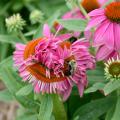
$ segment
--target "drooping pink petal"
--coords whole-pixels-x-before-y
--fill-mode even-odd
[[[100,61],[105,59],[112,53],[113,49],[110,49],[108,48],[104,45],[100,47],[99,48],[97,51],[96,55],[96,59]]]
[[[83,95],[84,89],[84,85],[79,82],[77,85],[80,97],[84,96]]]
[[[115,49],[118,51],[120,51],[120,24],[114,23],[114,31],[115,43]]]
[[[92,11],[88,14],[90,17],[103,16],[104,14],[104,10],[102,9],[96,9]]]
[[[96,16],[95,18],[91,19],[86,28],[85,31],[87,31],[94,27],[98,25],[105,20],[106,20],[106,18],[103,14],[103,16]]]
[[[114,49],[114,32],[113,23],[110,23],[110,24],[107,29],[106,33],[104,35],[105,43],[107,48],[108,47],[110,49]]]
[[[96,30],[94,36],[94,41],[93,45],[96,47],[101,45],[105,43],[105,38],[103,37],[106,31],[107,31],[110,24],[111,23],[107,20],[105,20]]]

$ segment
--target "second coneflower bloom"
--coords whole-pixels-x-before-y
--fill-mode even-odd
[[[96,28],[94,36],[94,46],[96,47],[100,47],[105,46],[102,48],[107,48],[108,52],[105,52],[107,53],[107,54],[102,57],[101,55],[101,58],[106,58],[108,55],[109,50],[110,51],[114,51],[114,50],[118,52],[120,51],[120,2],[112,2],[103,9],[97,9],[95,10],[90,13],[89,12],[89,17],[90,15],[91,19],[86,29],[87,30],[91,29],[91,28],[96,26]],[[99,52],[97,52],[100,54],[103,54]],[[99,54],[98,56],[100,56]],[[111,52],[110,53],[111,55]]]
[[[86,71],[88,69],[93,69],[94,67],[94,58],[90,54],[88,51],[88,46],[89,46],[88,42],[82,41],[77,41],[73,43],[68,42],[70,41],[66,41],[70,36],[66,34],[67,35],[59,36],[55,36],[51,33],[50,32],[48,25],[44,25],[44,36],[38,39],[29,42],[27,45],[19,44],[16,45],[16,50],[14,53],[14,60],[15,64],[19,69],[20,75],[23,79],[24,81],[28,81],[33,84],[34,88],[34,91],[38,93],[55,93],[60,94],[62,95],[64,100],[66,100],[69,96],[71,92],[72,88],[72,87],[75,83],[78,87],[80,95],[81,97],[83,94],[84,88],[87,84],[87,80]]]

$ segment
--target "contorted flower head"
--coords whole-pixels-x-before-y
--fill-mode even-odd
[[[94,67],[94,61],[95,63],[93,56],[88,52],[88,48],[89,44],[87,41],[81,40],[71,43],[67,41],[71,36],[70,34],[66,34],[58,36],[52,34],[47,24],[45,24],[44,27],[43,34],[44,36],[35,40],[28,42],[27,45],[19,44],[16,45],[16,50],[14,53],[14,60],[15,64],[19,69],[20,75],[23,79],[24,81],[28,81],[33,84],[34,88],[34,91],[38,93],[56,93],[62,95],[64,100],[66,100],[69,96],[71,92],[72,88],[72,87],[75,83],[78,87],[80,95],[81,97],[83,94],[84,88],[87,84],[87,81],[86,70],[95,68]]]

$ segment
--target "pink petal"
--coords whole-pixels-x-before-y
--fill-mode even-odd
[[[92,11],[88,14],[90,17],[95,17],[100,15],[104,15],[104,9],[96,9]]]
[[[105,34],[104,35],[104,36],[106,47],[110,48],[114,48],[114,34],[113,27],[113,23],[111,23],[107,29]],[[118,37],[117,39],[119,39]]]
[[[98,16],[96,17],[92,19],[91,19],[86,28],[85,31],[87,31],[96,26],[102,22],[106,19],[106,16]]]
[[[44,24],[43,29],[43,35],[47,37],[50,37],[51,34],[50,29],[48,25],[49,24]]]
[[[68,39],[72,37],[72,34],[68,33],[69,34],[63,34],[56,37],[63,41]]]
[[[106,31],[106,29],[107,31],[110,24],[111,23],[107,20],[106,19],[103,23],[103,24],[100,25],[97,29],[94,36],[94,46],[97,47],[95,46],[99,46],[103,44],[104,44],[105,40],[105,38],[103,37]]]
[[[65,90],[63,94],[62,92],[63,101],[66,101],[70,95],[72,90],[72,87],[68,87],[70,88],[67,88],[66,92]]]
[[[120,51],[120,25],[115,23],[114,26],[114,31],[115,43],[115,49],[118,51]]]
[[[110,49],[105,46],[107,45],[104,45],[100,47],[99,48],[96,55],[96,59],[100,61],[105,59],[112,53],[113,49]]]
[[[80,83],[77,84],[77,85],[80,97],[84,96],[83,95],[84,89],[84,85]]]

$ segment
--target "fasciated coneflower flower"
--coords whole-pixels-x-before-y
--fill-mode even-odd
[[[88,69],[92,69],[94,68],[94,64],[95,62],[93,56],[92,57],[88,51],[88,49],[89,43],[86,41],[82,41],[80,40],[73,43],[72,43],[66,40],[70,37],[72,37],[68,34],[59,36],[53,35],[51,34],[49,29],[47,25],[44,25],[44,36],[35,40],[28,42],[27,45],[19,44],[16,45],[16,50],[14,53],[14,58],[15,66],[17,66],[19,70],[20,75],[23,79],[24,81],[28,81],[33,84],[35,93],[55,93],[59,94],[63,96],[63,100],[66,100],[69,96],[71,92],[73,84],[77,84],[79,91],[81,97],[83,94],[84,88],[87,84],[87,80],[86,71]]]
[[[119,59],[118,55],[116,59],[112,58],[107,61],[107,63],[105,63],[105,75],[106,79],[114,81],[112,80],[120,80],[120,57]]]
[[[94,34],[94,38],[93,45],[96,47],[98,47],[102,49],[103,48],[107,48],[109,52],[110,51],[114,51],[119,52],[120,50],[120,31],[119,33],[120,29],[120,8],[119,10],[120,6],[120,2],[112,2],[103,9],[97,9],[89,13],[89,15],[91,18],[90,22],[89,22],[87,27],[86,30],[92,29],[91,28],[96,26],[96,29]],[[105,57],[107,57],[108,54],[107,53]],[[105,50],[100,50],[103,51]]]

